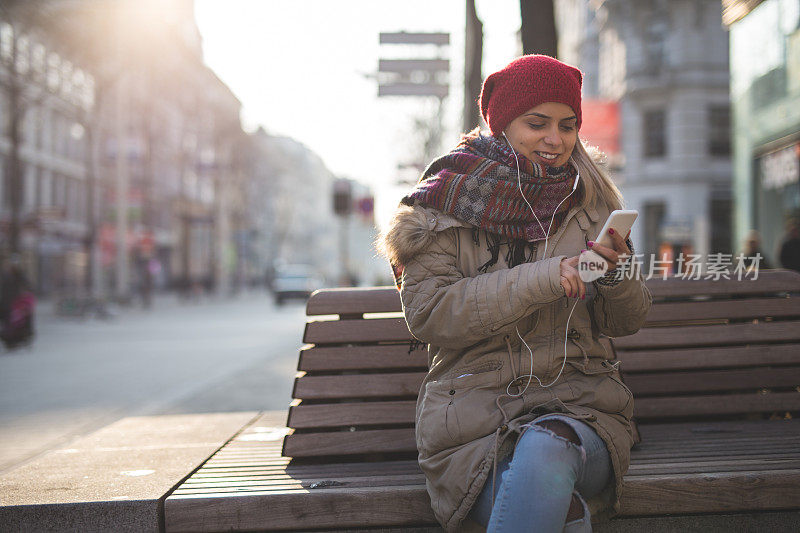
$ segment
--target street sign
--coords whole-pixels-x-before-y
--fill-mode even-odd
[[[441,100],[448,96],[449,92],[447,77],[450,67],[449,59],[435,58],[379,59],[378,72],[378,96],[400,96],[423,97],[434,96]],[[432,44],[438,47],[449,44],[449,34],[437,32],[433,33],[414,33],[401,32],[397,33],[379,33],[380,44],[403,44],[421,45]]]
[[[379,59],[379,65],[378,70],[381,72],[392,72],[404,74],[409,74],[412,72],[424,71],[433,73],[440,72],[449,72],[449,59]]]
[[[445,98],[449,93],[449,85],[432,83],[421,83],[399,82],[397,83],[380,84],[378,88],[378,96],[435,96],[439,98]]]
[[[420,44],[449,45],[450,42],[448,33],[433,32],[429,33],[419,33],[401,32],[397,33],[387,32],[380,32],[380,44]]]

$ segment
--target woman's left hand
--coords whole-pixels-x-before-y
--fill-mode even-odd
[[[608,263],[608,270],[612,270],[616,268],[620,255],[630,255],[631,251],[626,244],[625,241],[630,234],[630,230],[624,238],[611,227],[608,232],[612,242],[612,247],[608,247],[591,241],[587,243],[590,249],[602,256]]]

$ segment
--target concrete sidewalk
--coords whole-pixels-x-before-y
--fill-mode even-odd
[[[50,313],[45,304],[37,325],[37,337],[32,347],[0,355],[0,472],[9,471],[49,450],[67,446],[70,442],[125,417],[136,416],[275,410],[288,408],[305,321],[302,302],[277,309],[263,294],[249,293],[237,298],[210,300],[197,304],[185,304],[170,296],[157,302],[152,310],[130,309],[112,320],[64,318]]]
[[[0,477],[0,523],[5,531],[72,531],[91,532],[112,531],[151,532],[163,531],[163,502],[170,492],[237,433],[260,418],[261,425],[265,419],[278,430],[285,426],[286,411],[271,411],[265,413],[247,412],[192,415],[170,415],[126,418],[56,450],[50,452]]]

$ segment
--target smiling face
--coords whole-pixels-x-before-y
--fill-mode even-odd
[[[566,164],[577,141],[577,129],[576,124],[577,118],[574,111],[566,104],[551,102],[547,102],[535,106],[513,120],[505,129],[505,134],[513,149],[519,154],[523,155],[533,162],[555,167],[562,166]]]

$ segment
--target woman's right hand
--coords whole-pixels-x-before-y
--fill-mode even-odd
[[[579,255],[562,259],[560,266],[560,284],[564,289],[567,297],[576,297],[585,298],[586,287],[580,277],[577,269],[579,261]]]

